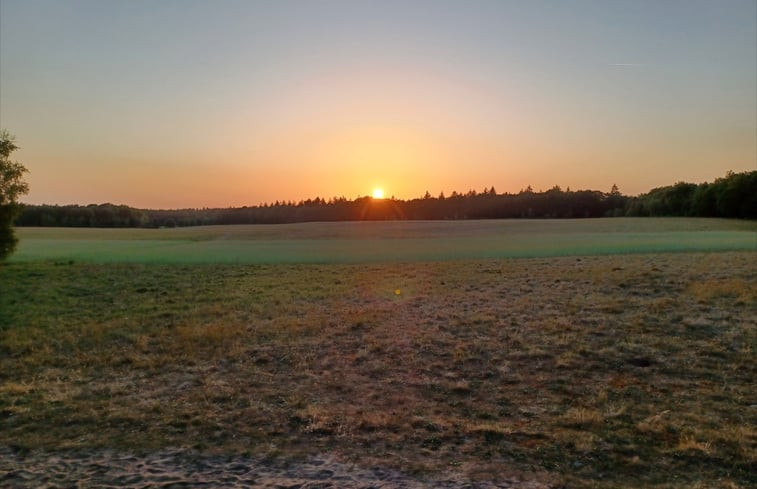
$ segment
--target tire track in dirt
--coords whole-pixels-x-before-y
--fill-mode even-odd
[[[513,478],[490,482],[477,482],[451,477],[436,481],[421,480],[394,470],[379,467],[363,468],[338,462],[328,456],[314,457],[302,462],[290,462],[242,456],[207,455],[185,450],[165,450],[141,456],[109,450],[85,451],[29,452],[0,446],[0,487],[17,489],[28,488],[66,489],[83,488],[133,488],[137,489],[158,488],[245,488],[312,489],[342,488],[349,489],[387,489],[394,488],[415,489],[428,488],[461,489],[475,488],[490,489],[547,489],[551,487],[542,482],[517,480]]]

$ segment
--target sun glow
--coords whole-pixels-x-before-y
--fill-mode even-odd
[[[385,195],[383,189],[379,188],[375,188],[373,191],[372,195],[374,199],[383,199]]]

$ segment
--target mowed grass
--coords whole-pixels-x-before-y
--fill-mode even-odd
[[[718,219],[646,218],[615,218],[578,220],[519,220],[314,223],[282,225],[215,226],[174,229],[123,229],[21,228],[17,232],[21,240],[17,253],[10,258],[14,263],[40,260],[141,263],[228,263],[251,264],[296,263],[364,263],[433,261],[464,259],[671,252],[756,250],[757,246],[757,222]]]
[[[515,472],[533,473],[566,487],[697,487],[748,488],[757,483],[757,408],[755,352],[757,345],[757,252],[679,253],[395,263],[327,264],[171,264],[16,261],[0,267],[0,444],[55,450],[104,448],[147,451],[169,446],[225,453],[250,453],[293,458],[326,452],[360,464],[398,467],[434,481],[443,474],[462,473],[474,480],[500,480]]]

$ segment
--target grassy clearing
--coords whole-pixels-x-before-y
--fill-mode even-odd
[[[364,263],[438,261],[457,259],[483,259],[517,257],[574,256],[600,254],[711,251],[740,251],[757,249],[757,222],[718,219],[644,218],[563,220],[507,220],[432,222],[374,222],[312,223],[285,225],[219,226],[175,229],[124,229],[22,228],[17,231],[21,240],[18,252],[11,257],[14,262],[45,260],[66,261],[188,264],[197,263],[263,264],[286,263]]]
[[[429,475],[458,470],[473,478],[491,479],[510,469],[551,472],[570,487],[752,487],[757,480],[757,401],[754,388],[757,328],[757,253],[743,252],[454,261],[403,264],[265,265],[183,265],[16,262],[0,267],[0,443],[32,448],[105,447],[141,450],[180,446],[220,452],[249,452],[291,457],[326,452],[365,464],[391,465]]]

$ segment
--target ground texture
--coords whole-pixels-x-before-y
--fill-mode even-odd
[[[409,476],[398,471],[380,467],[366,469],[338,462],[329,457],[310,457],[306,460],[296,462],[266,459],[255,459],[248,456],[207,456],[184,450],[165,450],[147,455],[138,455],[110,450],[24,453],[0,447],[0,483],[3,487],[24,488],[58,488],[127,487],[137,489],[156,488],[248,488],[325,489],[330,488],[361,489],[403,488],[412,489],[436,488],[449,489],[547,489],[548,485],[537,480],[521,480],[517,477],[503,478],[495,482],[470,482],[464,477],[451,475],[431,481]]]
[[[90,485],[138,486],[160,481],[180,487],[189,482],[280,487],[480,487],[753,487],[757,480],[757,395],[754,388],[757,336],[757,253],[627,255],[360,265],[103,265],[62,262],[11,263],[0,269],[0,446],[0,485],[55,487],[63,472]]]

